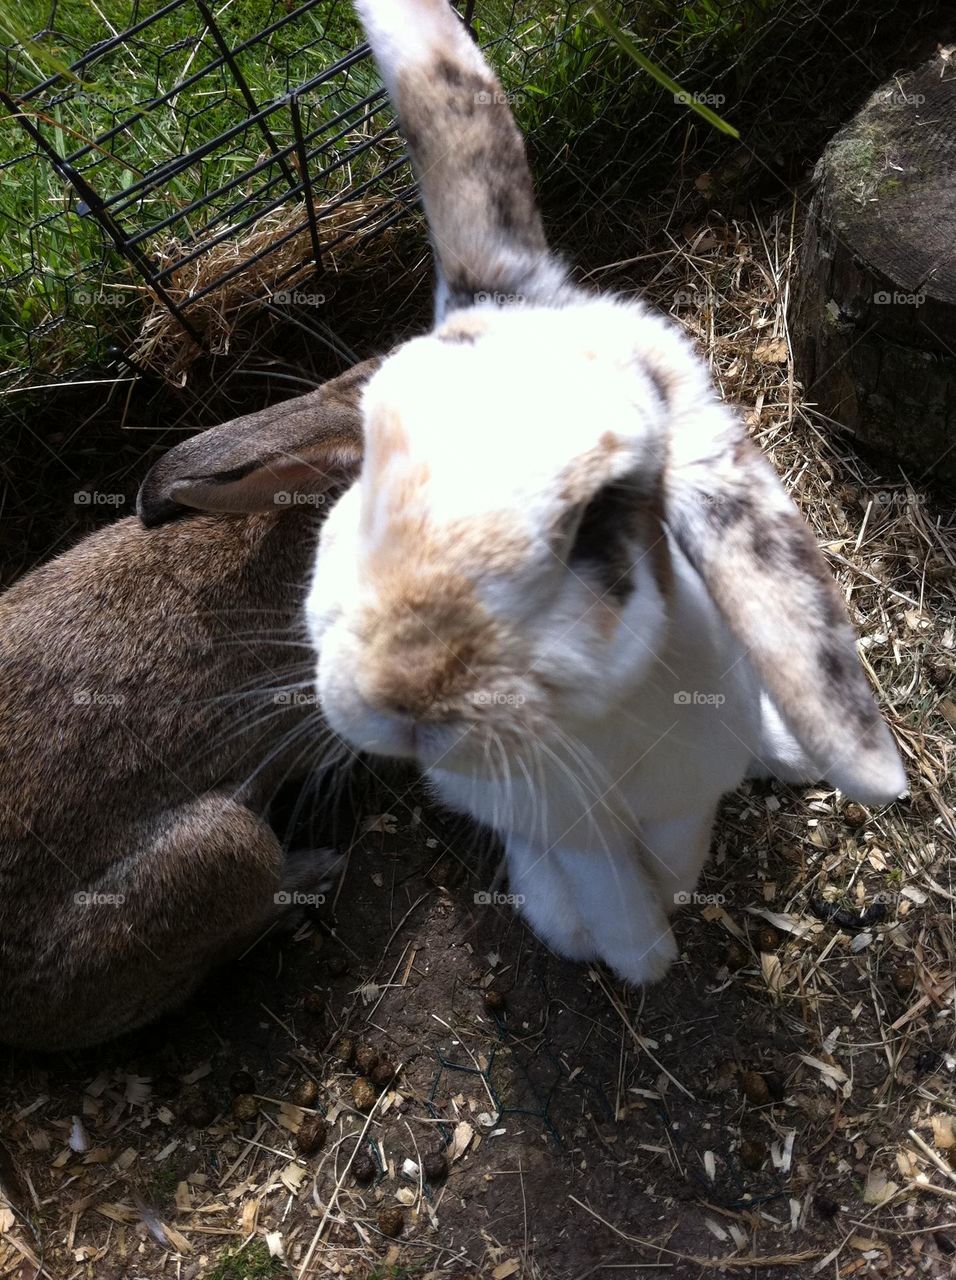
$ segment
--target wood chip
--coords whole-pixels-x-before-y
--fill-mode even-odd
[[[95,1211],[112,1221],[119,1223],[134,1223],[140,1220],[140,1213],[132,1206],[116,1203],[102,1203],[95,1206]]]
[[[491,1273],[493,1280],[506,1280],[520,1271],[520,1262],[516,1259],[511,1259],[493,1268]]]
[[[936,1147],[945,1150],[952,1149],[956,1144],[956,1132],[954,1132],[954,1116],[947,1114],[937,1114],[930,1117],[933,1130],[933,1142]]]

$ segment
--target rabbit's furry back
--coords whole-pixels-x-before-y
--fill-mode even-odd
[[[0,598],[0,1042],[52,1048],[94,1043],[146,1022],[189,993],[214,961],[254,941],[277,917],[277,895],[322,866],[291,871],[263,815],[275,788],[293,771],[303,774],[320,758],[327,737],[314,701],[300,608],[329,485],[343,476],[349,423],[353,463],[361,451],[357,396],[374,361],[326,391],[201,434],[166,454],[142,488],[141,509],[157,528],[130,517],[101,530],[19,581]],[[186,514],[185,499],[194,507],[249,509],[249,514]]]

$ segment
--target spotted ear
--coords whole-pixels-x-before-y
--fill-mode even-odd
[[[152,528],[184,515],[191,511],[246,513],[274,510],[293,503],[295,494],[323,492],[356,476],[363,453],[361,397],[365,384],[382,361],[377,358],[366,361],[311,393],[209,429],[169,450],[149,471],[139,491],[136,510],[143,524]]]
[[[880,713],[856,653],[855,638],[838,591],[813,538],[766,459],[747,440],[740,425],[723,409],[710,405],[702,412],[715,429],[683,433],[675,445],[665,482],[666,518],[679,546],[700,575],[730,629],[747,650],[747,655],[795,736],[824,777],[863,803],[886,803],[901,795],[907,785],[899,754]]]
[[[355,6],[405,136],[423,203],[437,267],[436,324],[452,309],[554,301],[567,288],[567,270],[548,248],[534,192],[524,144],[510,106],[511,100],[448,0],[355,0]]]

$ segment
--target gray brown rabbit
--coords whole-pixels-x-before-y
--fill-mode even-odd
[[[85,1046],[149,1021],[188,995],[215,961],[256,941],[298,891],[315,893],[327,865],[320,855],[288,859],[262,814],[278,784],[321,754],[324,732],[312,697],[308,653],[300,643],[299,616],[327,491],[344,487],[358,466],[362,445],[358,403],[364,383],[380,362],[371,359],[308,395],[206,431],[174,448],[153,467],[140,490],[137,518],[121,519],[25,577],[0,598],[0,1042],[42,1048]]]

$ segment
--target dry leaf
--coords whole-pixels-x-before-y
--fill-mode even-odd
[[[898,1170],[905,1178],[910,1179],[914,1178],[919,1171],[918,1165],[913,1155],[903,1149],[896,1154],[896,1162]]]
[[[786,341],[782,339],[777,339],[759,343],[755,350],[755,357],[759,363],[766,364],[785,363],[789,355]]]
[[[290,1192],[297,1193],[306,1177],[307,1172],[305,1168],[292,1161],[280,1172],[279,1176],[280,1180],[287,1188]]]
[[[954,1132],[954,1117],[947,1114],[937,1114],[930,1117],[933,1130],[933,1142],[936,1147],[945,1150],[953,1148],[956,1144],[956,1132]]]
[[[898,1184],[887,1179],[886,1175],[878,1170],[871,1170],[867,1178],[863,1193],[863,1199],[866,1204],[881,1206],[891,1199],[899,1189]]]
[[[304,1112],[299,1106],[283,1101],[275,1118],[278,1124],[293,1134],[298,1133],[304,1118]]]
[[[450,1164],[462,1156],[468,1148],[474,1138],[475,1130],[467,1121],[460,1121],[455,1128],[448,1152],[448,1157]]]
[[[889,1248],[883,1241],[873,1238],[864,1237],[857,1235],[852,1235],[847,1242],[849,1246],[861,1252],[868,1252],[875,1251],[889,1253]]]

